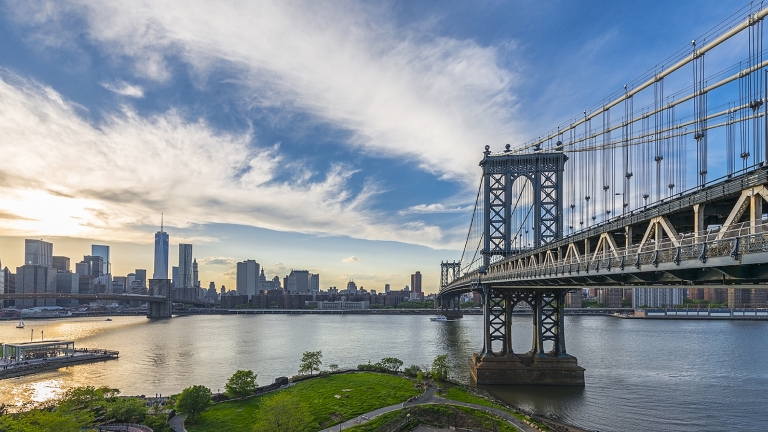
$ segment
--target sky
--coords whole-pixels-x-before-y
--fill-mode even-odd
[[[0,263],[13,269],[23,263],[23,238],[40,238],[54,243],[54,255],[69,256],[74,263],[90,253],[91,243],[111,246],[112,275],[120,276],[142,267],[152,273],[154,236],[162,217],[171,242],[170,264],[178,263],[178,243],[192,243],[202,283],[234,288],[235,263],[249,258],[260,262],[269,278],[298,268],[320,274],[321,288],[344,287],[350,279],[367,289],[403,288],[416,270],[422,272],[424,292],[438,291],[440,260],[459,260],[473,211],[483,149],[522,145],[605,98],[746,4],[742,1],[701,0],[694,3],[661,1],[350,1],[70,1],[0,0]]]

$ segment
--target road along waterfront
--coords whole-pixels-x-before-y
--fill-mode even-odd
[[[276,377],[296,374],[303,351],[322,350],[324,366],[335,362],[343,369],[387,357],[398,357],[406,364],[428,365],[437,354],[449,353],[454,379],[467,381],[470,354],[482,348],[481,316],[469,316],[449,323],[434,323],[419,315],[243,315],[211,316],[204,315],[153,321],[142,317],[115,317],[110,323],[99,319],[67,319],[35,321],[24,330],[16,330],[14,322],[0,322],[0,342],[28,341],[30,326],[51,338],[72,339],[80,346],[94,346],[120,351],[120,359],[102,363],[76,366],[32,376],[0,381],[0,404],[47,399],[73,386],[104,385],[119,388],[124,395],[172,394],[192,384],[203,384],[217,392],[236,369],[254,369],[261,384],[271,383]],[[768,364],[767,323],[758,321],[706,321],[624,320],[601,316],[570,316],[566,318],[567,349],[586,369],[586,388],[522,387],[490,387],[490,391],[509,403],[586,429],[609,430],[713,431],[720,430],[760,430],[768,421],[764,405],[764,388],[768,387]],[[531,346],[530,316],[513,317],[514,350],[525,353]]]

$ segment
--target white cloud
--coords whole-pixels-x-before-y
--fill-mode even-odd
[[[518,76],[498,66],[498,49],[467,40],[433,36],[415,26],[398,28],[387,19],[391,12],[380,7],[354,2],[249,2],[193,0],[169,1],[140,0],[129,2],[71,0],[67,2],[16,2],[16,17],[40,28],[41,35],[60,28],[70,14],[87,24],[83,33],[120,61],[129,57],[136,76],[163,81],[172,77],[166,59],[170,57],[186,60],[202,78],[216,69],[235,75],[249,101],[262,106],[278,106],[312,114],[326,122],[352,132],[350,144],[366,151],[387,155],[405,155],[429,172],[474,184],[483,146],[520,141],[513,119],[515,100],[511,92]]]
[[[112,83],[102,83],[101,85],[106,89],[121,95],[136,98],[144,98],[144,90],[142,86],[130,84],[123,81],[119,80]]]
[[[216,257],[212,256],[210,257],[206,257],[198,261],[202,265],[234,265],[238,262],[234,258],[230,257]]]
[[[358,258],[354,256],[350,256],[341,260],[342,262],[347,263],[354,263],[359,262],[359,258]]]
[[[156,224],[156,215],[162,211],[172,226],[185,227],[195,224],[226,223],[263,227],[269,229],[310,233],[344,235],[362,239],[391,240],[438,246],[443,238],[440,228],[421,223],[397,224],[365,209],[376,188],[368,184],[357,195],[346,189],[350,171],[339,164],[315,181],[304,178],[276,181],[281,165],[281,156],[275,147],[256,147],[250,134],[219,133],[202,120],[190,123],[171,111],[144,118],[129,110],[105,115],[101,124],[93,125],[78,116],[75,107],[52,89],[12,76],[0,74],[0,152],[3,162],[0,167],[0,211],[19,217],[0,219],[0,229],[7,235],[59,235],[147,242],[147,234],[132,227]],[[302,203],[300,212],[296,203]]]
[[[470,206],[460,207],[462,206],[451,207],[438,203],[435,204],[421,204],[407,208],[398,212],[400,215],[413,214],[422,214],[445,213],[459,213],[470,212],[474,208]]]

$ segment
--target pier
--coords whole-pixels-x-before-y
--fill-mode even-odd
[[[2,345],[2,357],[0,361],[0,379],[13,378],[75,365],[117,359],[120,352],[104,349],[82,348],[76,349],[72,340],[49,340],[47,341],[40,341],[17,343],[7,343]]]

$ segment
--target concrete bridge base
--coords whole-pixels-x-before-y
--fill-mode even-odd
[[[172,314],[172,304],[170,300],[163,302],[149,302],[147,308],[147,318],[154,319],[171,318]]]
[[[530,385],[557,385],[584,386],[584,368],[579,366],[576,358],[571,356],[558,357],[545,355],[535,356],[531,354],[508,354],[499,356],[474,354],[470,361],[470,370],[472,381],[477,384]]]

